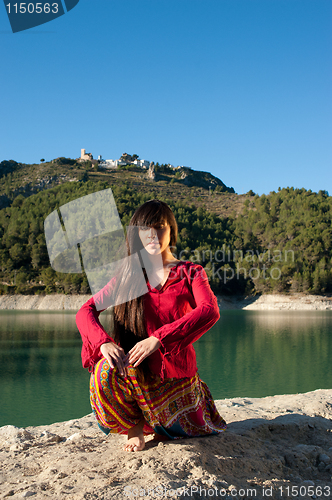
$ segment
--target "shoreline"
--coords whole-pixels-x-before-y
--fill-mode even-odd
[[[266,294],[258,296],[245,298],[241,297],[235,297],[217,296],[219,306],[221,310],[284,310],[292,310],[311,311],[318,310],[322,311],[327,310],[332,310],[332,297],[328,296],[312,295],[307,295],[299,293],[289,295],[283,294]]]
[[[178,489],[183,499],[216,498],[257,498],[261,500],[264,496],[277,500],[287,496],[287,488],[302,488],[301,498],[309,500],[310,489],[330,487],[330,493],[321,498],[330,498],[332,493],[332,390],[318,390],[302,394],[280,395],[261,398],[237,398],[216,400],[216,406],[228,424],[227,430],[219,435],[199,438],[157,442],[148,436],[145,449],[141,452],[129,453],[122,450],[126,437],[119,435],[105,435],[99,430],[92,414],[79,419],[44,426],[21,428],[6,426],[0,427],[0,459],[3,467],[0,474],[1,498],[9,496],[15,499],[33,496],[39,500],[52,498],[82,500],[87,498],[122,500],[127,497],[152,499],[157,497],[158,488],[170,493],[162,497],[179,498],[170,491]],[[251,495],[240,495],[240,489],[253,491]]]
[[[297,293],[292,295],[276,294],[268,294],[246,298],[240,297],[223,296],[217,295],[218,303],[220,310],[293,310],[310,311],[319,310],[321,311],[332,310],[332,297],[328,296],[308,295]],[[0,295],[0,310],[17,310],[64,311],[78,311],[81,306],[92,296],[90,295],[77,295],[51,294],[46,296],[34,295]]]

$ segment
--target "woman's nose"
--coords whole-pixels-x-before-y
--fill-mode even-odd
[[[152,226],[150,229],[149,227],[148,235],[150,238],[154,238],[155,237],[157,233],[155,229]]]

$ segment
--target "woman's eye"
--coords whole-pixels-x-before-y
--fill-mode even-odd
[[[165,224],[156,224],[152,226],[140,226],[140,228],[138,228],[142,231],[147,231],[151,229],[151,227],[156,230],[158,229],[162,229],[165,228]]]

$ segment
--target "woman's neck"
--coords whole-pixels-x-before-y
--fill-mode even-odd
[[[144,260],[149,282],[152,288],[160,289],[167,280],[170,272],[172,268],[180,261],[173,256],[169,248],[160,254],[156,255],[145,255]]]
[[[161,254],[155,255],[146,255],[144,261],[146,261],[147,267],[150,267],[150,269],[156,272],[162,269],[167,269],[171,266],[179,262],[179,260],[175,258],[174,257],[170,251],[168,252],[167,253],[166,251]]]
[[[151,288],[155,288],[158,290],[163,287],[169,276],[172,268],[176,266],[176,264],[181,261],[175,259],[172,255],[172,259],[164,260],[162,266],[156,267],[151,267],[148,271],[149,280]]]
[[[168,247],[161,255],[162,257],[163,267],[167,267],[172,264],[179,262],[179,260],[175,258]]]

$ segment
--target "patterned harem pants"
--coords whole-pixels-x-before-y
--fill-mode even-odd
[[[107,360],[103,357],[96,365],[90,380],[90,402],[99,426],[106,434],[113,433],[127,434],[129,429],[138,424],[143,416],[146,422],[143,431],[147,435],[153,433],[163,435],[173,439],[184,437],[201,436],[222,433],[226,428],[226,423],[217,411],[214,401],[208,387],[199,377],[197,372],[192,378],[170,378],[163,381],[156,375],[150,383],[143,383],[138,381],[135,368],[131,367],[127,369],[128,376],[121,376],[117,368],[111,369]]]

